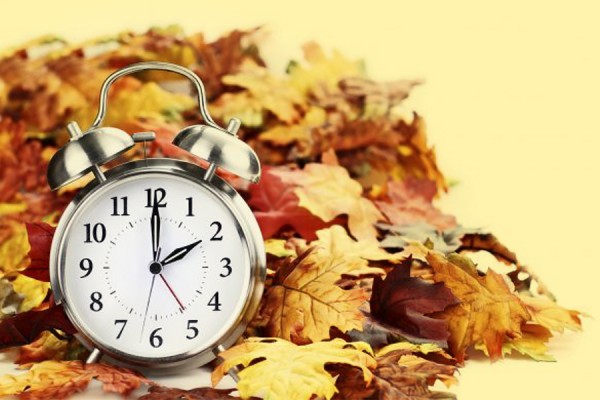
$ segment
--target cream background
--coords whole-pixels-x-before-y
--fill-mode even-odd
[[[600,225],[597,152],[600,147],[598,113],[600,57],[598,51],[600,35],[600,5],[592,1],[503,1],[496,4],[473,1],[433,2],[376,1],[360,2],[308,1],[285,2],[179,1],[63,1],[0,1],[0,49],[41,35],[55,33],[76,41],[125,29],[143,30],[152,25],[179,23],[189,32],[204,31],[211,39],[232,28],[248,28],[264,24],[270,32],[262,51],[271,66],[282,71],[288,59],[301,57],[300,44],[314,38],[326,48],[337,48],[349,56],[366,60],[369,73],[377,79],[425,78],[426,84],[416,89],[410,103],[427,119],[431,143],[435,143],[443,172],[461,182],[440,204],[445,210],[456,215],[464,225],[489,227],[543,277],[563,305],[600,315],[597,251]],[[461,372],[459,387],[453,388],[461,400],[594,397],[595,361],[599,359],[597,321],[586,319],[584,334],[560,336],[551,343],[551,351],[560,361],[546,364],[514,359],[499,362],[471,361]],[[172,378],[171,383],[191,387],[203,384],[199,378]]]

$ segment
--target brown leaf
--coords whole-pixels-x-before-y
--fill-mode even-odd
[[[459,301],[443,283],[431,284],[419,278],[410,277],[410,270],[413,259],[409,258],[401,264],[396,266],[383,280],[379,277],[374,278],[372,294],[370,301],[371,314],[375,321],[392,327],[391,333],[398,334],[411,341],[421,343],[425,342],[438,344],[445,347],[449,333],[446,321],[433,318],[427,315],[442,311],[448,307],[459,303]]]
[[[436,316],[448,320],[450,336],[448,341],[452,352],[459,362],[464,362],[466,349],[480,342],[484,343],[492,359],[496,359],[502,357],[502,346],[505,340],[519,338],[521,334],[521,324],[532,319],[522,301],[511,290],[501,275],[490,269],[485,276],[479,276],[473,264],[469,267],[469,260],[462,259],[458,256],[452,261],[438,254],[432,252],[426,257],[434,272],[434,281],[443,282],[462,303],[451,306]],[[462,261],[464,265],[458,263]]]
[[[149,388],[148,393],[140,397],[139,400],[171,400],[175,399],[180,400],[216,400],[239,399],[238,397],[229,395],[237,389],[219,389],[208,387],[204,387],[187,390],[154,385]],[[257,399],[253,397],[249,399]]]
[[[55,229],[54,227],[44,223],[27,223],[26,226],[30,249],[29,253],[30,263],[21,273],[29,277],[46,282],[49,282],[50,278],[49,273],[49,266],[50,250]]]

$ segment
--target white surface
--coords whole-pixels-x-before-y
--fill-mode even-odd
[[[327,48],[337,48],[350,56],[364,58],[372,76],[383,79],[426,78],[426,84],[415,91],[410,103],[426,117],[431,142],[435,144],[443,172],[461,182],[441,203],[445,210],[456,215],[464,225],[488,227],[517,252],[524,262],[534,267],[564,305],[599,315],[597,249],[598,227],[600,222],[597,154],[599,146],[598,96],[600,92],[599,8],[596,2],[503,1],[493,5],[477,1],[429,2],[372,1],[355,3],[314,1],[290,2],[172,1],[166,2],[106,1],[95,3],[57,1],[42,3],[25,2],[4,2],[1,15],[9,15],[0,26],[0,44],[6,46],[51,31],[77,40],[126,28],[144,29],[150,24],[180,23],[190,32],[202,30],[211,38],[228,29],[266,24],[270,32],[262,52],[273,67],[283,71],[287,59],[300,57],[300,44],[309,39],[316,39]],[[546,364],[510,359],[493,364],[471,361],[461,370],[460,385],[454,389],[461,400],[488,399],[568,398],[593,391],[595,361],[600,359],[597,322],[587,319],[584,334],[566,336],[552,341],[551,350],[559,362]],[[183,379],[182,385],[193,386],[197,383]]]

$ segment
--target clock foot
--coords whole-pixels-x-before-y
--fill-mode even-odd
[[[90,364],[98,362],[101,357],[102,357],[102,353],[98,348],[94,348],[86,360],[85,364]]]
[[[210,181],[214,175],[216,171],[217,166],[213,163],[210,163],[207,170],[206,170],[204,175],[202,179],[205,181]]]
[[[227,372],[230,377],[237,383],[240,379],[238,375],[239,371],[239,369],[235,366],[230,369]],[[222,358],[219,357],[219,353],[220,353],[226,350],[222,345],[220,345],[216,348],[215,348],[214,352],[218,359],[222,362]]]

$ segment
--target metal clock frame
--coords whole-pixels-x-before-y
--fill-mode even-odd
[[[57,227],[51,250],[50,265],[51,285],[56,304],[62,304],[69,318],[78,330],[77,337],[98,356],[98,351],[119,363],[137,367],[157,373],[175,373],[179,371],[203,365],[216,358],[218,352],[232,345],[244,331],[257,309],[262,295],[266,273],[266,258],[260,229],[249,207],[238,193],[226,182],[216,175],[206,174],[206,169],[185,161],[163,158],[130,161],[106,172],[106,180],[102,182],[94,180],[79,192],[66,209]],[[63,281],[65,277],[65,260],[63,256],[64,249],[69,245],[69,231],[71,222],[81,204],[92,199],[100,190],[126,178],[143,175],[149,173],[161,173],[185,178],[207,190],[217,201],[221,201],[233,216],[246,253],[248,254],[251,267],[247,296],[241,312],[225,333],[215,341],[187,352],[169,357],[140,357],[122,352],[107,344],[95,339],[80,322],[80,318],[70,305],[63,289]]]

